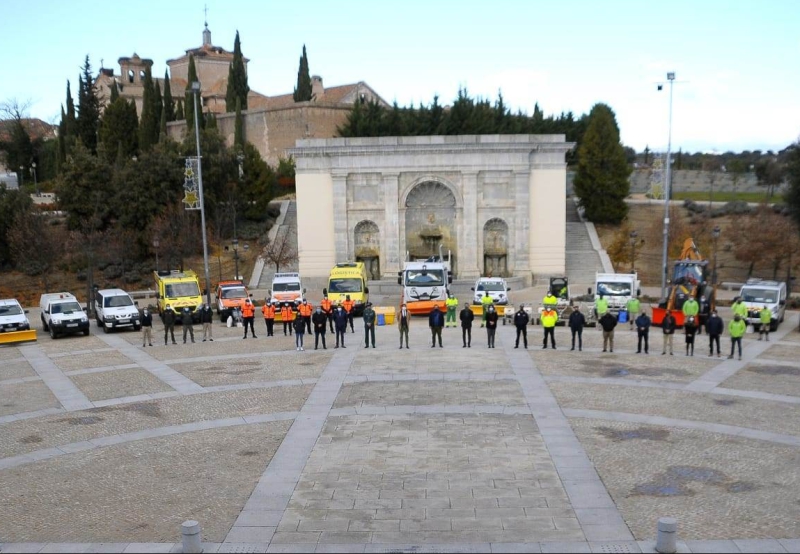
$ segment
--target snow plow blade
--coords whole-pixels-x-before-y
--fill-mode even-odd
[[[11,344],[15,343],[37,341],[37,336],[35,328],[30,330],[0,333],[0,344]]]

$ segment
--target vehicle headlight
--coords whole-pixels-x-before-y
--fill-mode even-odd
[[[103,319],[105,320],[103,321],[113,321],[115,317],[106,315]]]

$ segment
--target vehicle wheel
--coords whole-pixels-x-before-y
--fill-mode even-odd
[[[770,332],[776,332],[778,328],[778,322],[772,322],[770,325]]]
[[[50,327],[49,332],[51,339],[55,340],[57,337],[57,335],[55,331],[52,327]]]
[[[140,332],[141,326],[141,325],[134,325],[133,329],[138,332],[139,330]]]
[[[82,331],[84,336],[89,336],[90,332],[90,329],[88,328]]]
[[[103,324],[99,318],[96,318],[96,323],[97,327],[102,327]]]
[[[110,331],[111,330],[109,326],[104,323],[103,322],[101,326],[103,329],[104,333],[108,334]]]

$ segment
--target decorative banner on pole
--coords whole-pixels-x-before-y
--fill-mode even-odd
[[[199,160],[197,157],[187,157],[186,160],[184,174],[184,196],[183,203],[186,204],[186,210],[200,210],[197,176],[197,171]]]

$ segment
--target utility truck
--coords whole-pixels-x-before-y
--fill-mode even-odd
[[[616,316],[621,312],[625,311],[628,301],[640,294],[640,282],[636,273],[598,273],[596,275],[594,290],[594,298],[595,304],[601,295],[608,301],[608,311]],[[591,310],[593,316],[594,314],[594,305]]]
[[[770,332],[776,331],[780,323],[784,321],[787,298],[787,288],[784,282],[754,278],[750,278],[742,287],[739,295],[743,303],[748,308],[747,323],[758,329],[762,326],[759,313],[765,306],[771,311]]]
[[[222,322],[226,322],[231,314],[236,310],[241,310],[250,294],[242,280],[226,280],[219,282],[216,291],[217,314]]]
[[[402,286],[402,301],[406,303],[408,312],[413,315],[429,314],[435,305],[439,306],[440,311],[446,312],[445,302],[448,296],[448,288],[452,281],[452,274],[449,251],[446,259],[442,257],[442,251],[440,246],[440,255],[422,259],[410,260],[408,255],[402,271],[398,273],[398,284]]]
[[[55,339],[62,334],[82,333],[87,337],[90,333],[89,318],[75,296],[68,292],[42,294],[40,299],[41,319],[44,331],[50,333],[51,338]]]

